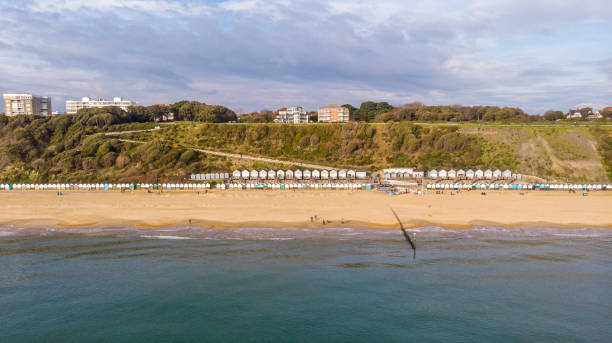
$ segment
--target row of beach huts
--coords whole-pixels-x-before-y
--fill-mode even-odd
[[[507,169],[505,170],[495,169],[478,169],[474,170],[470,169],[466,170],[462,169],[452,169],[448,170],[442,169],[437,170],[435,169],[429,170],[426,174],[423,169],[413,168],[391,168],[383,170],[384,179],[422,179],[426,177],[430,179],[471,180],[476,179],[499,180],[521,180],[523,175],[515,173]]]
[[[232,179],[239,180],[363,180],[367,179],[367,173],[365,169],[333,170],[307,170],[309,169],[301,170],[300,169],[294,170],[248,170],[235,170],[232,174]]]
[[[56,191],[65,190],[137,190],[141,189],[148,190],[202,190],[214,188],[219,189],[337,189],[359,189],[368,190],[373,189],[373,185],[369,183],[327,183],[323,184],[315,183],[253,183],[249,182],[243,183],[232,182],[228,183],[191,183],[135,184],[57,184],[0,184],[0,191],[17,190],[52,190]],[[500,184],[430,183],[425,186],[429,190],[467,190],[471,189],[506,190],[612,190],[612,184]]]
[[[567,191],[572,190],[612,190],[612,184],[534,184],[536,185],[528,184],[463,184],[441,183],[430,183],[425,187],[429,190],[468,190],[472,189],[479,190],[563,190]]]

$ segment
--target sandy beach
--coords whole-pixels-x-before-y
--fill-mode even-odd
[[[67,191],[60,197],[53,191],[40,192],[16,191],[0,193],[0,201],[3,205],[0,214],[0,224],[18,227],[70,227],[126,225],[145,228],[190,224],[217,228],[240,227],[354,227],[395,228],[397,224],[390,210],[391,206],[396,211],[406,226],[434,225],[451,228],[464,228],[478,225],[552,227],[612,227],[612,192],[592,192],[587,196],[557,192],[525,192],[523,196],[516,192],[490,192],[485,195],[473,191],[452,195],[448,192],[440,196],[432,192],[423,195],[405,195],[393,196],[383,193],[359,191],[210,191],[206,193],[188,192],[165,192],[160,194],[143,191],[123,192]],[[318,219],[311,222],[310,217],[316,215]],[[329,222],[323,226],[322,218]]]

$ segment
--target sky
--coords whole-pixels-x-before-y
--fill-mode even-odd
[[[382,0],[372,1],[350,0],[230,0],[226,1],[178,0],[0,0],[0,91],[30,93],[51,96],[54,110],[65,111],[65,100],[77,100],[84,96],[107,98],[121,96],[144,105],[175,102],[184,99],[224,105],[234,110],[247,112],[298,105],[310,110],[333,103],[358,105],[364,101],[386,101],[397,106],[417,101],[434,105],[454,104],[512,106],[536,114],[552,109],[565,110],[579,104],[612,105],[612,0]]]

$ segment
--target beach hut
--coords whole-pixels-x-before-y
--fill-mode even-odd
[[[285,171],[285,179],[289,179],[290,180],[294,178],[294,173],[291,169]]]
[[[232,175],[234,179],[239,179],[241,176],[242,175],[240,170],[237,170],[233,171]]]
[[[276,177],[281,180],[285,179],[285,171],[283,170],[278,170],[276,173]]]
[[[493,177],[493,171],[490,169],[486,169],[483,174],[485,179],[492,179]]]
[[[453,169],[452,169],[448,171],[447,175],[448,179],[452,179],[453,180],[457,178],[457,171]]]
[[[301,180],[303,178],[303,174],[302,170],[296,169],[298,170],[295,170],[294,174],[294,178],[298,180]]]
[[[501,179],[502,177],[502,171],[500,169],[496,169],[493,171],[493,175],[492,175],[494,179]]]
[[[502,171],[502,178],[505,179],[511,179],[512,177],[512,172],[510,170],[506,169]]]
[[[438,177],[438,171],[434,169],[433,169],[429,171],[427,175],[428,175],[428,178],[433,179],[437,179]]]
[[[321,179],[324,180],[330,179],[329,178],[329,171],[327,170],[322,170],[320,176],[321,174]]]
[[[321,171],[316,169],[312,171],[312,179],[320,179],[321,177]]]
[[[423,169],[414,168],[412,173],[413,177],[419,179],[420,179],[424,178],[425,174],[425,173]]]
[[[457,179],[461,179],[462,180],[466,178],[466,171],[462,169],[458,169],[456,173]]]
[[[367,178],[367,171],[364,169],[357,169],[355,172],[355,178],[358,179],[362,180]]]
[[[241,178],[244,179],[248,179],[250,175],[250,172],[246,169],[244,170],[242,170],[241,174]]]
[[[331,170],[329,173],[329,178],[333,180],[339,179],[338,178],[338,171],[336,170]]]
[[[276,179],[276,174],[275,170],[269,170],[267,173],[268,180],[269,179]]]
[[[448,172],[446,170],[442,169],[441,168],[438,172],[438,178],[443,179],[447,179],[448,177]]]
[[[262,170],[259,171],[258,174],[259,179],[263,180],[267,179],[267,171],[262,169]]]
[[[484,177],[484,171],[480,169],[477,169],[474,173],[474,178],[479,179],[483,179]]]
[[[253,169],[253,170],[250,171],[250,179],[254,179],[253,180],[257,179],[259,175],[258,171]]]
[[[347,171],[345,170],[340,170],[338,173],[338,179],[346,179],[347,177]]]
[[[302,175],[303,179],[308,180],[310,180],[312,177],[312,173],[311,171],[306,169],[302,171]]]
[[[347,178],[350,179],[354,179],[356,178],[356,174],[355,170],[349,169],[347,172]]]
[[[475,178],[475,171],[471,169],[468,169],[465,174],[466,179],[470,179],[470,180]]]

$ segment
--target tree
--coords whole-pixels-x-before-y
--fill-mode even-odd
[[[546,112],[544,116],[545,120],[554,121],[558,120],[559,119],[563,119],[564,117],[564,116],[563,112],[559,111],[556,111],[550,110]]]

